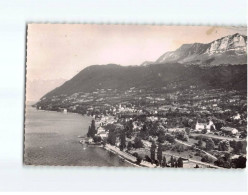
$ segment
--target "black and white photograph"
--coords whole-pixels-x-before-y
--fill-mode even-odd
[[[107,167],[124,167],[174,169],[184,168],[241,169],[246,168],[247,126],[247,29],[243,26],[193,26],[94,24],[38,24],[32,23],[27,25],[25,111],[24,143],[23,160],[25,165]]]
[[[1,121],[0,136],[0,194],[11,193],[75,193],[79,192],[101,194],[143,194],[153,195],[165,192],[169,195],[175,192],[184,195],[195,193],[218,194],[248,192],[247,150],[247,4],[247,0],[172,0],[44,0],[40,1],[26,0],[0,0],[0,59],[1,63],[0,80],[0,117]]]

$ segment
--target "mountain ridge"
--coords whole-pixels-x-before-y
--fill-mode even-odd
[[[246,89],[246,85],[247,81],[246,77],[247,69],[247,65],[223,65],[210,67],[192,66],[184,66],[183,64],[175,63],[169,64],[159,64],[144,66],[124,66],[109,64],[111,65],[94,65],[86,68],[81,71],[71,79],[48,93],[41,98],[50,98],[54,96],[65,95],[71,95],[75,93],[91,93],[99,89],[116,89],[123,91],[133,87],[140,89],[160,89],[174,83],[179,88],[185,88],[196,84],[201,88],[214,88],[237,89]]]
[[[189,65],[193,64],[196,65],[215,65],[226,64],[226,63],[234,65],[239,64],[245,64],[247,60],[247,36],[237,33],[223,37],[222,37],[209,43],[200,43],[184,44],[174,51],[169,51],[160,56],[155,62],[150,62],[149,64],[173,63],[183,63]],[[148,65],[148,63],[145,64]]]
[[[123,66],[115,64],[99,65],[95,65],[89,66],[79,72],[79,73],[59,87],[56,88],[45,95],[40,99],[61,95],[71,95],[75,93],[84,93],[93,92],[98,89],[110,89],[127,90],[133,87],[143,89],[160,89],[174,83],[178,87],[183,89],[196,84],[201,88],[211,88],[238,89],[246,90],[247,82],[247,57],[246,50],[247,37],[239,34],[234,34],[218,39],[206,44],[200,43],[184,44],[176,50],[171,52],[167,52],[160,57],[156,62],[149,63],[149,61],[144,62],[142,65],[137,66]]]

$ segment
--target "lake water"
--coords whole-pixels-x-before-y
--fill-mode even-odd
[[[54,165],[89,166],[112,166],[133,167],[130,163],[123,161],[116,155],[102,148],[91,146],[83,145],[78,142],[83,138],[78,138],[78,136],[85,136],[91,121],[90,117],[80,115],[71,113],[65,114],[57,112],[53,112],[37,110],[27,105],[25,125],[24,158],[24,163],[28,165]]]

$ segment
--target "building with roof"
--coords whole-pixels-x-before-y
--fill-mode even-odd
[[[229,127],[222,127],[221,130],[223,132],[230,135],[236,135],[238,132],[239,131],[235,128]]]
[[[210,132],[211,130],[211,126],[212,128],[212,129],[216,130],[214,123],[210,120],[208,123],[200,123],[197,121],[195,128],[196,131],[202,131],[203,129],[207,129],[207,132]]]

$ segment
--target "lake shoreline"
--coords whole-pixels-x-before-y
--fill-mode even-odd
[[[123,159],[128,163],[137,167],[142,167],[138,165],[133,162],[132,162],[128,159],[123,157],[116,151],[112,150],[108,147],[104,146],[100,144],[99,145],[97,144],[86,144],[89,146],[103,148],[105,150],[110,152],[114,154],[120,159],[122,160]],[[92,116],[84,115],[83,115],[79,113],[73,112],[69,112],[65,113],[58,111],[47,110],[35,109],[38,111],[49,112],[56,113],[60,113],[64,115],[71,114],[80,115],[80,116],[89,118],[91,121],[93,118]],[[86,134],[84,135],[82,135],[82,137],[86,137],[88,135]],[[79,137],[77,138],[80,138],[80,134]],[[82,145],[81,141],[80,142]]]
[[[144,167],[151,168],[151,166],[147,165],[139,165],[135,163],[137,161],[131,158],[137,158],[129,154],[125,152],[121,151],[119,151],[116,149],[111,148],[111,146],[107,144],[104,146],[100,144],[101,145],[95,144],[88,144],[86,145],[98,148],[102,148],[106,151],[108,151],[115,155],[121,160],[123,160],[129,164],[130,164],[136,167]],[[74,114],[75,115],[79,115],[85,118],[86,118],[91,121],[94,118],[91,116],[85,115],[78,113],[74,112],[70,112],[64,113],[59,111],[49,110],[36,109],[37,108],[33,107],[32,108],[37,110],[37,111],[53,113],[58,113],[64,115],[70,115]],[[87,136],[87,134],[83,135],[78,135],[77,138],[83,138]],[[79,142],[82,144],[80,140]],[[124,153],[126,154],[121,154]]]
[[[91,116],[84,115],[77,113],[68,112],[67,114],[60,112],[48,110],[39,110],[34,107],[27,105],[25,112],[25,131],[23,161],[25,165],[42,166],[75,166],[98,167],[131,167],[135,166],[128,162],[120,160],[119,155],[108,155],[108,151],[95,147],[95,146],[84,149],[79,142],[80,138],[87,136],[88,127],[92,119]]]

